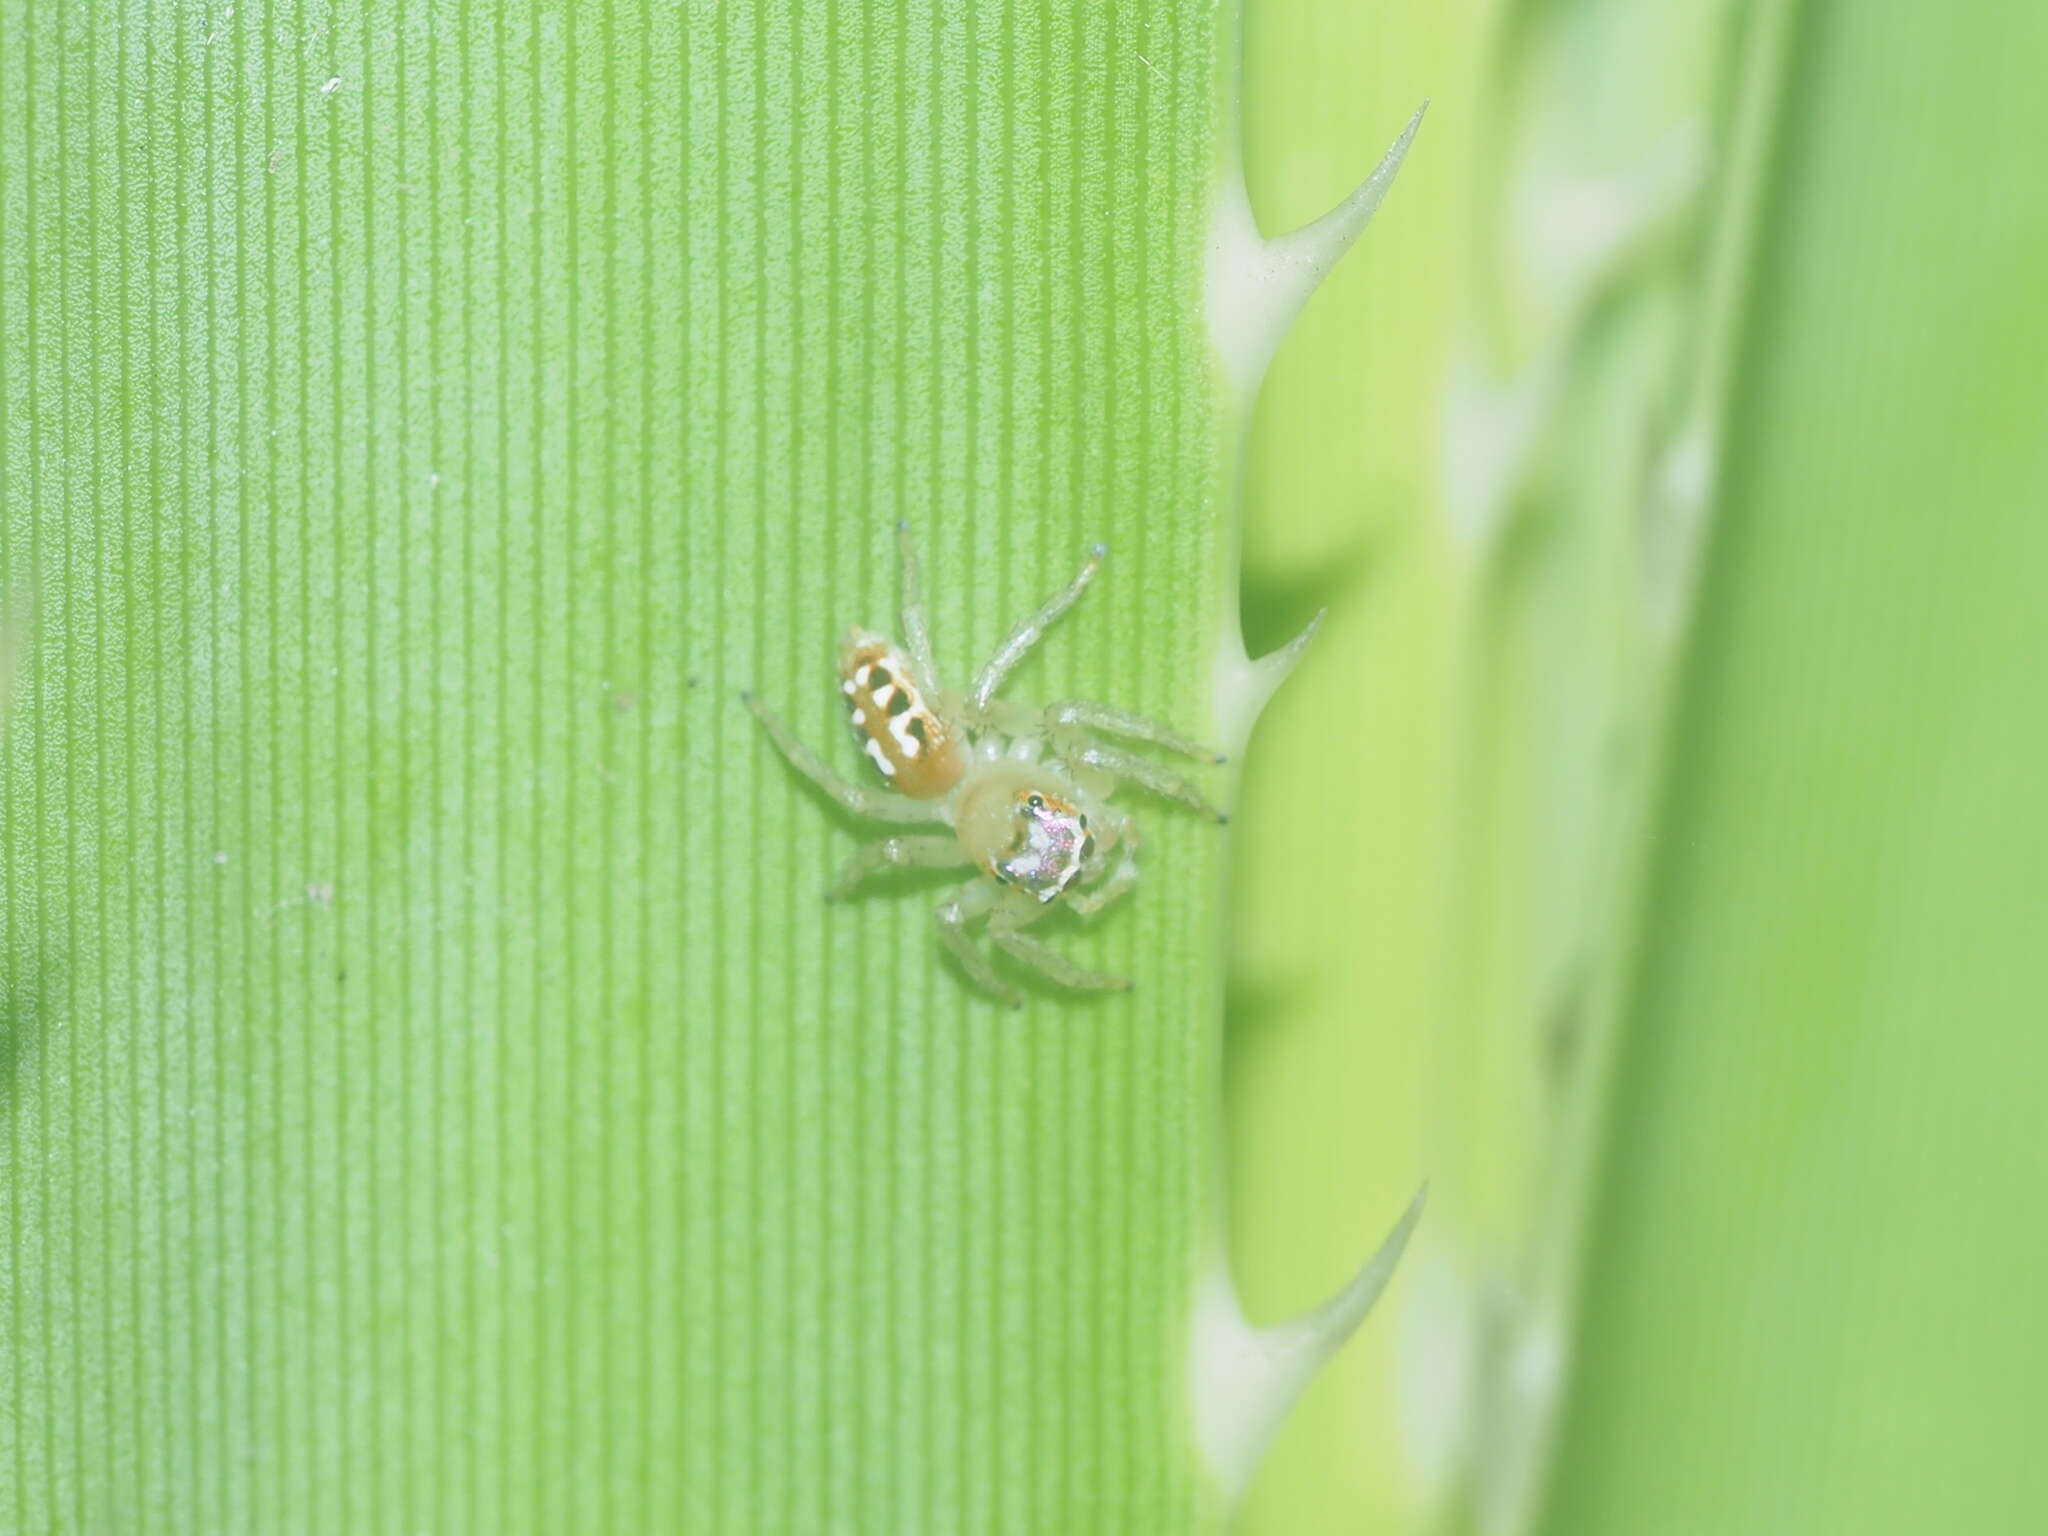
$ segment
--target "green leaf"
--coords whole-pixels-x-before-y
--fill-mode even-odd
[[[2046,125],[2021,77],[2048,37],[2010,4],[1931,19],[1918,7],[1574,1],[1389,17],[1289,0],[1252,28],[1251,182],[1277,205],[1322,195],[1334,80],[1421,82],[1436,97],[1431,136],[1367,272],[1340,277],[1274,371],[1253,451],[1250,602],[1311,584],[1332,603],[1327,658],[1276,706],[1247,775],[1230,1068],[1232,1194],[1251,1310],[1285,1311],[1324,1286],[1377,1192],[1424,1168],[1433,1201],[1384,1323],[1303,1403],[1251,1500],[1252,1529],[1590,1532],[2031,1529],[2047,1508],[2025,1437],[2039,1417],[2037,1307],[2007,1280],[2041,1267],[2033,1121],[2044,1065],[2032,1043],[2048,984],[2028,932],[2044,825],[2024,786],[2042,774],[2038,672],[2044,214],[2029,168]]]
[[[2048,241],[2035,149],[2048,135],[2048,105],[2025,83],[2048,45],[2048,18],[2035,8],[1982,6],[1934,25],[1911,6],[1804,8],[1788,72],[1787,125],[1768,204],[1772,243],[1744,344],[1723,503],[1659,840],[1665,854],[1649,901],[1586,1284],[1584,1357],[1545,1527],[1569,1533],[1636,1530],[1652,1502],[1674,1530],[2029,1530],[2048,1518],[2034,1435],[2048,1402],[2036,1361],[2048,1345],[2039,1305],[2011,1280],[2048,1262],[2048,1216],[2037,1175],[2048,973],[2037,938],[2039,874],[2048,836],[2036,789],[2048,764],[2039,682],[2048,485],[2039,361],[2048,331],[2039,277]]]
[[[0,1],[0,589],[38,593],[1,803],[0,1522],[25,1529],[1191,1529],[1212,1504],[1187,1428],[1185,1329],[1212,1168],[1223,840],[1178,807],[1144,806],[1146,880],[1124,911],[1048,934],[1064,952],[1137,978],[1130,998],[1080,1001],[1036,986],[1021,1017],[991,1007],[938,955],[924,880],[830,908],[821,895],[859,832],[786,771],[737,702],[752,686],[847,767],[831,657],[847,623],[893,624],[895,520],[919,532],[941,656],[956,679],[1099,538],[1113,554],[1090,600],[1017,675],[1019,696],[1092,695],[1204,730],[1226,582],[1223,432],[1200,296],[1217,128],[1211,7],[713,4],[123,3],[94,12]]]

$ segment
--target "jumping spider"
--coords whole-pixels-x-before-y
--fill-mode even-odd
[[[1062,902],[1075,912],[1092,915],[1128,891],[1137,879],[1135,822],[1108,802],[1120,779],[1191,806],[1220,823],[1226,819],[1190,782],[1150,761],[1097,739],[1097,731],[1215,764],[1224,757],[1132,713],[1106,704],[1066,700],[1038,710],[994,697],[1005,677],[1090,584],[1106,552],[1098,543],[1070,583],[1010,632],[964,695],[938,685],[908,525],[900,524],[903,648],[867,630],[850,629],[840,651],[840,679],[856,740],[890,789],[850,784],[825,765],[751,692],[741,696],[789,762],[850,812],[889,823],[939,823],[950,833],[891,837],[864,846],[848,862],[830,895],[841,898],[875,872],[890,867],[972,865],[980,872],[947,894],[935,911],[939,936],[972,980],[1015,1006],[1020,1000],[968,936],[968,924],[985,916],[993,944],[1062,986],[1126,990],[1129,980],[1080,968],[1023,931]]]

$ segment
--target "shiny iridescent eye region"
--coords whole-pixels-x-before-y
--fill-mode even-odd
[[[1087,816],[1069,802],[1035,792],[1023,792],[1017,797],[1018,835],[1009,854],[994,866],[993,874],[999,883],[1014,886],[1044,902],[1051,902],[1078,876],[1093,845]]]

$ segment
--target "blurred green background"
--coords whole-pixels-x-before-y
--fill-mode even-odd
[[[1222,1523],[1187,1423],[1186,1320],[1221,1186],[1238,1289],[1254,1322],[1295,1317],[1341,1284],[1425,1176],[1432,1200],[1391,1292],[1282,1429],[1241,1516],[1261,1536],[2048,1531],[2045,1321],[2048,656],[2048,9],[2030,0],[1441,0],[1015,0],[544,0],[0,2],[0,688],[18,682],[0,736],[0,1525],[25,1532],[598,1530],[1175,1532]],[[1124,913],[1058,946],[1144,980],[1134,995],[999,1015],[934,958],[927,888],[827,911],[817,898],[854,833],[775,767],[732,698],[749,683],[831,741],[830,639],[893,608],[893,519],[924,527],[938,643],[957,666],[1097,537],[1116,548],[1102,584],[1019,680],[1200,724],[1241,511],[1246,637],[1258,655],[1327,605],[1328,624],[1254,735],[1228,842],[1186,816],[1147,818],[1148,881]],[[1296,228],[1351,188],[1423,96],[1434,106],[1385,209],[1285,340],[1253,409],[1243,483],[1200,309],[1209,193],[1231,136],[1216,83],[1241,18],[1244,170],[1264,230]]]
[[[1304,585],[1330,592],[1329,650],[1279,700],[1250,770],[1228,1079],[1233,1212],[1253,1315],[1289,1314],[1335,1285],[1410,1179],[1433,1176],[1432,1206],[1394,1294],[1285,1431],[1250,1507],[1256,1531],[2013,1532],[2048,1529],[2048,1481],[2034,1443],[2048,1415],[2047,1213],[2041,1108],[2048,1096],[2044,770],[2048,770],[2048,195],[2041,178],[2048,15],[2039,5],[1585,0],[1412,7],[1249,0],[1246,141],[1254,201],[1273,228],[1327,204],[1417,94],[1437,101],[1394,200],[1283,349],[1259,406],[1248,545],[1250,598],[1281,610]]]

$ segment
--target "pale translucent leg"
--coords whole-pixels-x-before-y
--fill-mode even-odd
[[[1098,543],[1092,549],[1086,561],[1071,582],[1015,628],[983,668],[970,695],[970,702],[977,709],[985,708],[1007,674],[1042,637],[1048,627],[1075,603],[1094,577],[1107,551],[1105,545]]]
[[[1091,916],[1128,892],[1138,882],[1139,872],[1135,858],[1127,851],[1103,883],[1091,889],[1070,890],[1065,897],[1066,904],[1074,911],[1083,916]]]
[[[1068,755],[1076,762],[1106,771],[1156,794],[1182,801],[1220,823],[1227,822],[1228,816],[1211,804],[1191,782],[1145,759],[1119,749],[1090,742],[1078,745]]]
[[[997,889],[978,877],[958,887],[934,910],[940,938],[972,981],[1014,1008],[1022,1003],[1018,994],[998,977],[987,958],[967,935],[967,925],[990,910],[996,899]]]
[[[1045,710],[1045,718],[1056,726],[1075,726],[1103,731],[1128,739],[1145,742],[1197,760],[1221,764],[1226,758],[1210,747],[1181,736],[1146,718],[1112,705],[1082,700],[1056,702]]]
[[[1057,984],[1076,989],[1099,990],[1128,990],[1131,984],[1128,978],[1090,971],[1063,957],[1042,943],[1018,930],[1037,916],[1037,912],[1022,912],[1013,906],[998,907],[990,918],[989,931],[994,943]]]
[[[918,684],[927,699],[935,699],[938,692],[936,668],[921,591],[919,566],[908,521],[900,520],[897,525],[901,568],[901,624]]]
[[[950,835],[893,836],[862,847],[847,862],[829,895],[834,900],[849,894],[871,875],[886,868],[954,866],[971,862],[957,839]]]
[[[1009,738],[1013,751],[1020,742],[1037,742],[1046,729],[1047,718],[1044,713],[1029,705],[1001,699],[994,699],[979,705],[968,698],[959,702],[960,719],[971,728],[990,727]]]
[[[1111,705],[1085,700],[1066,700],[1038,709],[998,698],[980,706],[967,704],[962,711],[970,724],[991,726],[1016,740],[1032,740],[1042,732],[1080,748],[1097,744],[1086,732],[1096,730],[1157,746],[1206,763],[1221,764],[1227,760],[1224,754],[1135,713]]]
[[[789,732],[787,728],[754,693],[742,693],[743,701],[767,731],[774,744],[797,770],[849,811],[878,820],[900,822],[930,822],[943,820],[943,813],[935,802],[920,801],[900,794],[857,786],[838,776]]]

